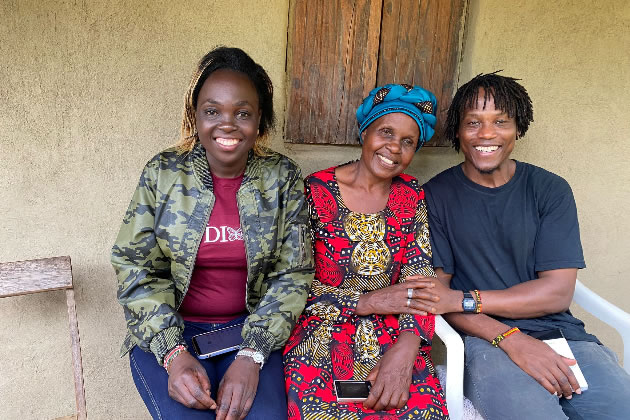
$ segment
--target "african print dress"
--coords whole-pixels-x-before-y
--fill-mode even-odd
[[[327,420],[384,419],[448,419],[443,390],[437,378],[429,355],[434,328],[434,316],[390,315],[358,316],[354,313],[360,294],[391,285],[412,274],[435,275],[431,266],[431,253],[424,195],[415,178],[403,174],[393,179],[386,208],[379,213],[361,214],[350,211],[343,202],[335,176],[335,167],[308,176],[305,183],[306,196],[309,203],[315,260],[315,278],[308,298],[307,305],[286,345],[284,357],[289,419]],[[333,380],[365,380],[382,355],[396,342],[399,332],[410,331],[423,338],[414,366],[408,403],[403,409],[378,412],[364,410],[361,403],[337,403],[333,387]]]

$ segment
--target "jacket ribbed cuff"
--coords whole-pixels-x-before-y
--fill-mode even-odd
[[[183,345],[187,347],[184,339],[183,338],[183,330],[178,327],[170,327],[161,331],[153,337],[150,343],[150,350],[155,355],[157,362],[161,365],[163,364],[163,360],[167,353],[173,348],[178,345]]]
[[[239,348],[251,348],[261,353],[264,357],[265,362],[266,362],[275,344],[275,337],[266,329],[258,327],[253,327],[248,332],[248,334]]]

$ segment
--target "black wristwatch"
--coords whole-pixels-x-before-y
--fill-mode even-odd
[[[477,303],[476,299],[474,298],[470,292],[463,292],[462,306],[464,314],[465,313],[476,313]]]

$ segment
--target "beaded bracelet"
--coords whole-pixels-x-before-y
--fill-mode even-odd
[[[498,335],[491,343],[494,347],[498,347],[499,342],[501,341],[510,335],[520,331],[519,327],[514,327],[503,333]]]
[[[183,352],[188,350],[185,346],[180,344],[172,348],[169,352],[164,358],[163,366],[167,372],[168,373],[170,365],[175,358]]]
[[[481,293],[480,292],[479,290],[473,290],[473,292],[475,295],[477,305],[476,306],[475,313],[481,313],[482,311]]]

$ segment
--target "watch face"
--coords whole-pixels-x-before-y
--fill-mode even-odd
[[[470,298],[465,298],[462,303],[464,312],[465,311],[471,311],[475,309],[476,307],[476,303],[474,299]]]

